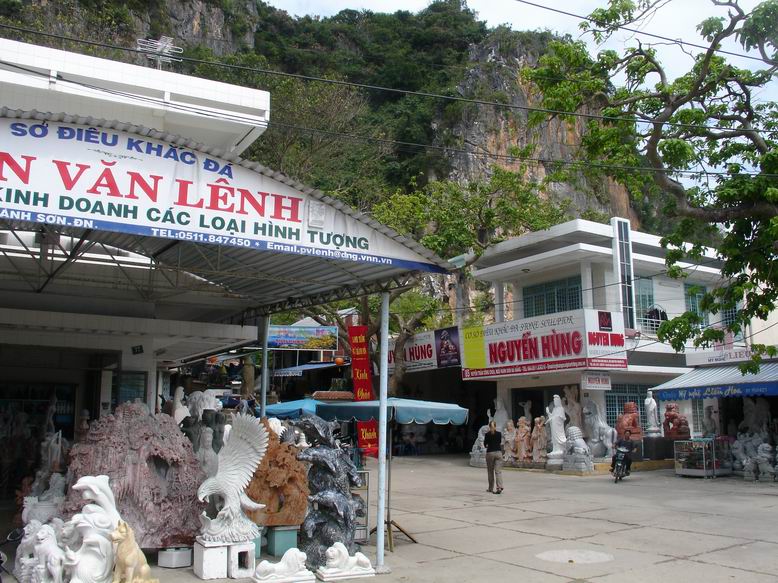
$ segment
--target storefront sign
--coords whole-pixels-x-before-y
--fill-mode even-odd
[[[374,400],[374,396],[372,388],[372,365],[369,354],[368,330],[366,326],[349,326],[348,332],[352,355],[351,363],[354,392],[354,401]],[[376,420],[364,422],[357,422],[357,429],[358,447],[368,455],[377,456],[378,448],[378,429]]]
[[[458,329],[453,327],[432,331],[428,331],[416,334],[406,341],[404,349],[404,360],[406,372],[410,373],[454,366],[461,366],[461,359],[458,338]],[[394,340],[390,340],[389,349],[389,375],[394,373]]]
[[[269,329],[268,342],[268,348],[286,350],[323,350],[336,351],[338,347],[338,328],[334,326],[311,327],[307,326],[285,326],[271,325]]]
[[[363,223],[275,179],[215,157],[150,138],[109,129],[97,129],[72,124],[0,118],[0,219],[116,232],[344,260],[433,271],[443,271],[415,253]]]
[[[709,351],[705,352],[701,351],[687,352],[685,356],[687,366],[695,366],[719,364],[723,364],[735,362],[743,362],[751,360],[753,355],[749,348],[743,348],[739,349],[716,351]]]
[[[661,401],[671,401],[693,399],[737,397],[778,396],[778,382],[772,381],[759,383],[713,386],[692,388],[670,389],[655,391],[654,396]]]
[[[581,374],[581,391],[598,390],[602,391],[611,390],[611,379],[610,375],[606,373],[590,372],[585,372]]]
[[[591,369],[607,370],[627,368],[623,317],[622,313],[591,310],[576,310],[520,320],[504,322],[485,326],[466,328],[462,329],[464,359],[463,379],[522,374],[538,374],[562,370]]]

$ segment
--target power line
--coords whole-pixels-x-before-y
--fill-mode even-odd
[[[542,113],[555,116],[567,116],[604,121],[619,121],[631,123],[653,125],[652,121],[643,120],[633,117],[610,116],[580,112],[567,111],[468,98],[452,95],[447,95],[379,86],[375,85],[279,71],[181,56],[183,62],[213,66],[311,81],[358,88],[370,91],[379,91],[408,96],[417,96],[453,102],[471,103],[499,108]],[[141,53],[137,49],[45,32],[7,24],[0,23],[0,28],[76,43],[133,53]],[[690,124],[677,122],[663,122],[663,126],[687,129],[710,130],[731,130],[732,128],[728,126]],[[748,131],[774,133],[778,131],[767,128],[754,128]]]
[[[575,169],[592,168],[654,173],[661,172],[691,176],[717,176],[730,177],[730,173],[725,171],[666,169],[661,169],[648,166],[636,166],[601,163],[589,161],[569,160],[495,153],[486,151],[479,152],[453,147],[402,141],[355,134],[333,130],[319,129],[273,121],[257,123],[256,119],[248,118],[239,114],[216,115],[210,110],[190,105],[175,104],[149,96],[143,96],[68,79],[59,74],[56,79],[92,90],[161,106],[167,108],[222,119],[269,127],[279,127],[305,133],[318,134],[361,142],[371,142],[386,145],[393,145],[408,153],[418,153],[418,150],[432,150],[447,154],[458,154],[476,158],[480,157],[509,162],[525,162],[537,164],[562,165]],[[47,74],[0,60],[1,64],[39,76],[49,78]],[[778,178],[778,174],[769,174],[757,172],[740,172],[739,175]]]
[[[711,47],[668,37],[644,31],[626,26],[618,26],[618,29],[634,33],[635,34],[658,39],[680,45],[687,46],[708,51]],[[516,2],[582,20],[585,20],[597,24],[596,20],[590,17],[573,13],[560,9],[537,3],[527,0],[513,0]],[[747,59],[758,61],[765,64],[762,58],[747,54],[734,52],[723,49],[713,48],[714,52]]]

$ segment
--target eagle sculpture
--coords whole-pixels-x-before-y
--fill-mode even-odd
[[[244,492],[266,452],[268,445],[268,436],[265,428],[258,419],[246,414],[233,415],[230,437],[218,454],[218,470],[215,476],[205,480],[198,489],[198,498],[203,502],[210,496],[220,499],[221,507],[215,518],[210,518],[205,511],[201,515],[202,530],[200,536],[203,540],[213,542],[237,542],[253,540],[260,536],[260,532],[256,524],[247,518],[240,507],[250,511],[262,509],[264,505],[256,503],[249,499]]]

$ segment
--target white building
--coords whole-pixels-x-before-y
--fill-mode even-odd
[[[608,423],[613,425],[625,402],[636,401],[643,417],[642,404],[647,390],[692,370],[683,354],[678,354],[669,346],[658,341],[656,332],[662,320],[699,309],[701,291],[720,284],[720,263],[712,249],[697,263],[680,263],[688,276],[683,280],[666,276],[665,255],[659,237],[632,230],[627,219],[614,218],[609,225],[583,220],[575,220],[497,244],[485,252],[475,265],[475,278],[494,283],[496,291],[497,320],[502,322],[507,311],[515,322],[540,322],[539,317],[582,310],[612,313],[614,325],[623,317],[625,354],[616,347],[610,354],[619,358],[626,356],[626,368],[618,363],[600,368],[596,361],[570,362],[570,368],[517,374],[489,375],[498,381],[497,393],[516,418],[520,413],[519,403],[531,400],[533,416],[541,414],[553,395],[570,385],[581,386],[581,399],[589,398],[606,409]],[[682,412],[687,415],[693,433],[701,432],[704,406],[716,402],[697,399],[678,401]],[[747,332],[745,340],[753,334],[756,342],[775,344],[777,329],[767,329],[771,322],[760,323]],[[602,372],[603,390],[586,384],[581,372]],[[727,314],[703,314],[706,325],[717,326],[726,323]],[[580,319],[580,332],[585,337],[591,330],[591,325]],[[744,347],[743,338],[733,338],[729,347]]]

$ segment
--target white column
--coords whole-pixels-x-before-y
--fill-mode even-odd
[[[268,361],[268,338],[269,332],[270,316],[266,315],[262,319],[260,327],[260,335],[262,350],[261,392],[260,413],[260,417],[266,417],[266,403],[269,380]]]
[[[505,303],[504,282],[494,282],[495,290],[495,321],[499,323],[500,322],[504,322],[505,318]]]
[[[583,307],[586,309],[592,309],[594,305],[593,298],[593,290],[591,264],[590,262],[581,262],[581,275],[582,297]]]
[[[515,282],[511,284],[512,286],[512,292],[513,320],[519,320],[525,317],[523,305],[523,289],[521,285]]]
[[[384,569],[384,548],[386,505],[386,485],[387,421],[388,366],[389,309],[389,292],[382,293],[380,342],[379,357],[380,364],[379,371],[379,412],[378,429],[379,433],[378,454],[378,483],[377,490],[378,494],[376,528],[376,569]]]

